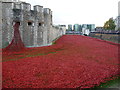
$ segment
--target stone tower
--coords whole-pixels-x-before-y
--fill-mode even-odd
[[[31,10],[31,4],[17,0],[2,0],[0,7],[0,12],[3,14],[0,17],[0,23],[2,23],[0,27],[2,31],[2,42],[3,46],[10,44],[13,38],[14,32],[13,25],[14,27],[15,22],[19,22],[20,24],[19,31],[20,29],[20,35],[23,42],[25,46],[35,46],[33,47],[49,44],[56,38],[62,35],[64,33],[61,33],[66,31],[65,30],[65,29],[62,29],[53,27],[52,22],[52,13],[51,9],[47,8],[43,8],[43,6],[37,5],[36,4],[33,8],[33,10]]]
[[[48,8],[44,8],[44,21],[47,31],[47,43],[50,43],[51,42],[50,37],[51,36],[50,29],[52,25],[52,11]]]

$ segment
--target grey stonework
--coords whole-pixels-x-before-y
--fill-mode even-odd
[[[20,32],[22,40],[26,47],[27,46],[40,46],[44,45],[49,44],[56,38],[65,34],[66,28],[64,27],[58,28],[56,29],[52,24],[52,11],[48,8],[43,8],[43,6],[38,5],[34,6],[33,10],[31,10],[31,5],[29,3],[23,2],[6,2],[3,1],[0,6],[0,12],[2,9],[2,17],[0,14],[0,18],[2,21],[2,26],[0,26],[1,29],[2,27],[2,43],[4,44],[8,43],[10,44],[12,40],[14,31],[13,28],[14,23],[16,22],[20,22]]]
[[[0,49],[2,46],[2,2],[0,0]]]
[[[7,43],[10,43],[12,41],[13,33],[13,25],[12,27],[13,23],[13,13],[12,8],[13,10],[13,4],[15,4],[11,2],[5,3],[7,2],[3,3],[2,1],[2,43],[3,45]]]

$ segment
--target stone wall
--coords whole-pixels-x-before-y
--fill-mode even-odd
[[[52,26],[52,11],[48,8],[44,8],[44,24],[47,30],[47,43],[50,43],[50,38],[51,40],[50,36],[51,34],[50,30]]]
[[[2,15],[4,16],[1,16],[3,20],[2,25],[2,40],[4,45],[8,43],[10,44],[13,37],[13,28],[14,22],[20,22],[20,33],[22,40],[26,47],[27,46],[39,46],[49,44],[56,38],[64,34],[65,30],[66,30],[64,26],[64,30],[63,28],[54,28],[52,24],[52,11],[48,8],[43,8],[43,6],[38,5],[34,6],[34,8],[35,9],[31,10],[31,5],[29,3],[23,2],[2,2]]]
[[[2,46],[2,2],[0,0],[0,49]]]
[[[2,5],[2,44],[6,46],[6,44],[10,44],[11,40],[12,42],[13,32],[13,12],[12,11],[14,3],[10,2],[6,3],[7,2],[3,2]]]
[[[56,39],[56,37],[59,37],[63,35],[63,33],[62,29],[57,28],[53,26],[52,26],[50,30],[50,36],[49,41],[52,42],[52,40]]]
[[[95,38],[104,40],[109,41],[116,43],[120,43],[120,38],[119,34],[107,34],[103,33],[105,34],[99,33],[90,33],[89,36]]]

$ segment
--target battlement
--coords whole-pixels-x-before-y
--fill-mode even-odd
[[[51,9],[47,8],[44,8],[44,14],[50,14],[51,16],[52,12]]]
[[[37,5],[34,6],[34,11],[39,12],[43,12],[43,6]]]
[[[12,9],[19,9],[25,11],[31,11],[31,6],[31,4],[29,3],[23,2],[19,0],[4,0],[6,1],[2,0],[0,1],[4,4],[11,4],[12,6],[11,5]],[[39,13],[43,13],[49,15],[47,14],[52,15],[52,13],[51,9],[47,8],[43,8],[43,6],[38,5],[34,5],[36,6],[33,6],[33,10],[32,11],[34,11]]]
[[[20,2],[21,10],[30,11],[31,9],[31,5],[28,3],[22,2],[21,4]]]
[[[20,0],[0,0],[2,2],[20,2]]]

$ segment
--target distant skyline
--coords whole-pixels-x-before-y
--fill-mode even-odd
[[[57,25],[60,24],[66,24],[64,25],[73,24],[95,24],[95,26],[103,26],[105,22],[106,21],[110,18],[112,17],[115,18],[118,16],[118,3],[120,0],[23,0],[21,1],[25,1],[29,3],[33,6],[36,5],[40,5],[44,7],[45,8],[50,8],[53,12],[53,24]]]

